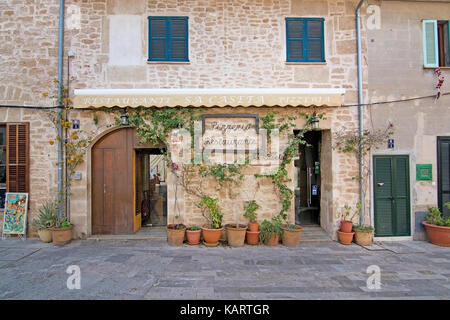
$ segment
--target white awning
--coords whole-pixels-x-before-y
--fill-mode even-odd
[[[148,107],[224,107],[228,106],[235,107],[245,107],[282,106],[280,107],[291,106],[295,107],[300,106],[340,106],[345,89],[328,89],[316,88],[312,89],[280,88],[257,88],[223,89],[220,88],[216,89],[82,89],[74,91],[74,108],[126,107],[131,107],[133,108],[141,106]]]

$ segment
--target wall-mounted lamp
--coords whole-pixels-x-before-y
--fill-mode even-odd
[[[128,125],[129,125],[128,119],[129,117],[125,108],[124,111],[121,115],[120,117],[121,119],[121,125],[127,126]]]
[[[317,116],[316,112],[314,112],[311,118],[310,122],[313,130],[320,130],[319,124],[319,120]]]

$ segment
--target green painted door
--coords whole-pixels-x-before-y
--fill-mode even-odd
[[[409,170],[409,156],[397,155],[393,156],[374,156],[374,210],[375,236],[380,237],[403,236],[410,236],[410,193]]]
[[[450,200],[450,137],[438,137],[438,202],[440,210],[442,211],[444,216],[450,216],[450,209],[443,205]]]

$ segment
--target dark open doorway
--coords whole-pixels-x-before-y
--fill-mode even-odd
[[[322,135],[321,131],[312,131],[304,133],[304,138],[308,144],[304,145],[302,143],[299,147],[299,157],[295,161],[297,183],[295,191],[295,220],[296,224],[307,225],[320,225],[320,206],[321,188],[320,161],[321,141]]]
[[[136,177],[135,181],[136,185],[136,213],[141,215],[141,223],[142,227],[159,226],[163,226],[167,225],[167,161],[162,149],[154,148],[136,149]]]

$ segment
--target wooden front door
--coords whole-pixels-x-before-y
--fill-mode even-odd
[[[128,234],[133,233],[134,220],[133,177],[133,148],[135,133],[134,128],[124,128],[112,132],[101,138],[95,145],[92,150],[92,234]]]
[[[375,236],[381,237],[386,236],[410,236],[410,205],[409,160],[409,156],[396,155],[394,156],[374,156],[374,210]]]

